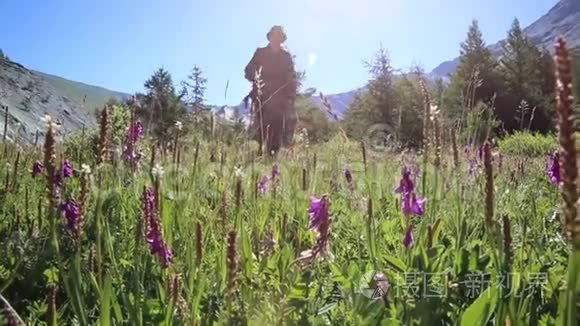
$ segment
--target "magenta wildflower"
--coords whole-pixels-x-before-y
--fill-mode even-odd
[[[72,178],[73,176],[73,167],[71,163],[67,160],[66,159],[62,166],[61,170],[62,176],[63,179]]]
[[[407,227],[403,241],[404,246],[407,248],[411,247],[414,244],[413,227],[410,223],[408,227]]]
[[[403,196],[401,204],[403,213],[405,216],[414,215],[419,216],[423,216],[425,211],[424,206],[427,199],[421,198],[417,199],[416,195],[413,191],[412,193],[408,193]]]
[[[353,180],[353,177],[351,171],[349,169],[345,169],[344,171],[344,175],[347,182],[347,183],[351,184]]]
[[[419,216],[423,216],[425,211],[424,207],[426,200],[427,199],[421,198],[417,199],[415,194],[414,191],[411,195],[411,210],[414,215]]]
[[[137,120],[131,125],[127,128],[126,133],[126,138],[127,140],[132,142],[133,143],[137,142],[141,137],[143,133],[143,128],[142,124],[140,120]]]
[[[550,155],[547,166],[546,165],[546,170],[550,179],[552,183],[556,185],[560,184],[561,180],[560,167],[559,158],[559,154],[558,152],[554,152],[554,153]]]
[[[44,166],[40,161],[36,161],[33,165],[32,172],[32,176],[35,177],[36,177],[44,172],[45,167]]]
[[[275,184],[279,179],[280,173],[278,165],[273,165],[270,175],[266,175],[261,178],[258,182],[257,187],[259,193],[262,194],[266,193],[269,187],[270,183]]]
[[[143,208],[143,218],[146,219],[147,225],[147,233],[146,237],[152,254],[158,256],[161,262],[163,267],[168,267],[171,263],[173,259],[173,254],[164,241],[158,216],[154,191],[152,188],[149,187],[144,189]]]
[[[72,164],[67,160],[65,160],[62,165],[60,170],[55,172],[53,176],[54,184],[58,187],[62,187],[63,183],[65,179],[72,178],[74,173]]]
[[[399,187],[394,191],[397,193],[401,193],[402,195],[401,201],[402,211],[405,216],[413,215],[420,216],[424,215],[424,207],[426,199],[421,198],[417,199],[416,193],[414,191],[414,185],[411,179],[410,175],[410,171],[405,167],[402,171],[402,177],[399,183]]]
[[[414,191],[414,184],[412,180],[411,179],[411,172],[405,166],[402,171],[402,177],[400,181],[399,186],[395,191],[395,193],[400,193],[405,194]]]
[[[264,176],[258,183],[257,188],[259,193],[262,194],[266,193],[268,189],[269,181],[270,179],[267,177],[269,176]]]
[[[325,195],[319,198],[312,195],[310,202],[309,212],[310,220],[309,230],[314,230],[317,234],[316,244],[313,250],[308,250],[301,253],[301,259],[312,258],[320,253],[324,256],[329,256],[328,243],[330,236],[330,219],[329,208],[330,204],[328,196]]]
[[[329,207],[327,197],[323,196],[324,197],[319,198],[312,196],[309,210],[310,222],[310,229],[318,232],[320,228],[323,223],[328,220],[329,216]]]
[[[129,162],[133,162],[138,161],[141,157],[141,155],[135,151],[136,144],[143,134],[143,127],[141,122],[138,120],[131,124],[126,130],[125,139],[125,147],[123,153],[125,160]]]
[[[81,217],[80,210],[80,206],[74,201],[69,201],[61,205],[61,210],[63,214],[67,221],[67,227],[73,234],[78,235],[80,228]]]

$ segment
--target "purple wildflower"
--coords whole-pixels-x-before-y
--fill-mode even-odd
[[[415,193],[411,193],[411,209],[414,215],[419,216],[423,216],[425,211],[424,207],[426,200],[427,199],[421,198],[417,199]]]
[[[33,165],[32,172],[32,176],[35,177],[36,177],[44,172],[44,166],[40,161],[36,161]]]
[[[482,161],[483,159],[483,146],[480,146],[477,151],[477,155],[479,160]]]
[[[417,199],[416,195],[413,191],[413,193],[408,193],[403,196],[401,204],[403,213],[405,216],[414,215],[419,216],[423,216],[425,212],[424,206],[427,199],[421,198]]]
[[[410,223],[408,227],[407,227],[403,241],[404,246],[407,248],[411,247],[414,244],[413,227]]]
[[[312,196],[309,209],[310,223],[309,229],[313,230],[317,233],[316,246],[311,252],[312,256],[321,253],[324,255],[328,254],[328,242],[330,235],[330,218],[329,209],[330,203],[327,196],[323,196],[319,198]]]
[[[310,229],[318,231],[322,224],[327,220],[329,216],[328,203],[326,196],[319,198],[312,196],[309,210],[310,220]]]
[[[264,176],[258,183],[257,187],[260,194],[263,194],[267,192],[270,178],[269,180],[268,176]]]
[[[344,171],[344,175],[347,182],[347,183],[351,184],[353,180],[352,174],[350,170],[349,169],[345,169]]]
[[[74,201],[69,201],[61,205],[61,210],[63,214],[67,221],[67,227],[73,234],[78,235],[80,228],[81,217],[79,205]]]
[[[62,166],[61,170],[62,176],[63,179],[72,178],[73,176],[73,167],[71,163],[67,160],[66,159]]]
[[[410,176],[411,174],[409,170],[405,167],[404,167],[402,171],[402,177],[400,181],[399,186],[395,191],[395,193],[399,193],[406,194],[411,192],[414,190],[414,186],[413,181],[412,181]]]
[[[477,171],[479,166],[477,160],[473,159],[469,159],[468,172],[470,176],[474,176],[475,175]]]
[[[550,155],[547,166],[546,165],[546,170],[550,179],[552,183],[556,185],[560,184],[561,180],[560,167],[559,158],[559,154],[558,152],[554,152],[554,153]]]
[[[410,171],[405,167],[402,171],[402,177],[400,181],[399,186],[394,192],[402,194],[401,207],[402,205],[402,211],[405,216],[413,215],[420,216],[424,215],[424,205],[427,200],[421,198],[417,199],[416,193],[414,191],[414,185],[411,179],[410,175]]]
[[[141,122],[138,120],[130,124],[131,125],[126,129],[125,142],[125,147],[123,153],[125,160],[129,162],[134,162],[138,161],[141,157],[141,155],[135,151],[136,144],[138,140],[142,137],[143,131],[143,127]]]
[[[127,140],[133,142],[131,143],[136,143],[141,137],[143,133],[143,128],[142,124],[140,120],[137,120],[129,126],[126,130],[126,138]]]
[[[171,263],[173,259],[173,254],[170,248],[168,248],[163,238],[157,212],[154,190],[151,187],[145,188],[143,203],[144,218],[147,219],[147,242],[153,255],[157,255],[161,261],[163,267],[168,267]]]

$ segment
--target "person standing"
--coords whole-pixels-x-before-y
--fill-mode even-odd
[[[257,48],[250,61],[245,68],[245,78],[253,83],[252,92],[248,95],[252,101],[254,139],[258,141],[261,151],[265,142],[268,153],[277,151],[283,146],[287,146],[291,143],[297,121],[295,103],[297,88],[297,77],[292,56],[284,44],[287,38],[286,34],[282,26],[274,25],[267,34],[269,44],[265,47]]]

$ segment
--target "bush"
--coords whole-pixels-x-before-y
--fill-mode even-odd
[[[507,154],[522,155],[533,157],[542,156],[554,151],[558,148],[558,142],[556,136],[552,135],[533,134],[528,132],[519,131],[502,139],[499,143],[500,152]]]

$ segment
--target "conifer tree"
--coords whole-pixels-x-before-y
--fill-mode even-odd
[[[489,103],[493,101],[500,87],[500,82],[497,70],[497,63],[491,52],[486,46],[481,32],[477,20],[473,20],[469,28],[465,42],[461,42],[460,57],[460,62],[458,67],[451,79],[451,83],[443,101],[444,106],[443,113],[450,121],[463,121],[465,118],[465,112],[473,107],[479,102]]]
[[[168,132],[176,121],[183,121],[186,112],[183,104],[176,92],[172,79],[171,74],[163,68],[158,68],[153,74],[144,84],[147,93],[136,97],[141,100],[142,105],[137,114],[140,115],[154,135],[162,142],[167,141]]]

